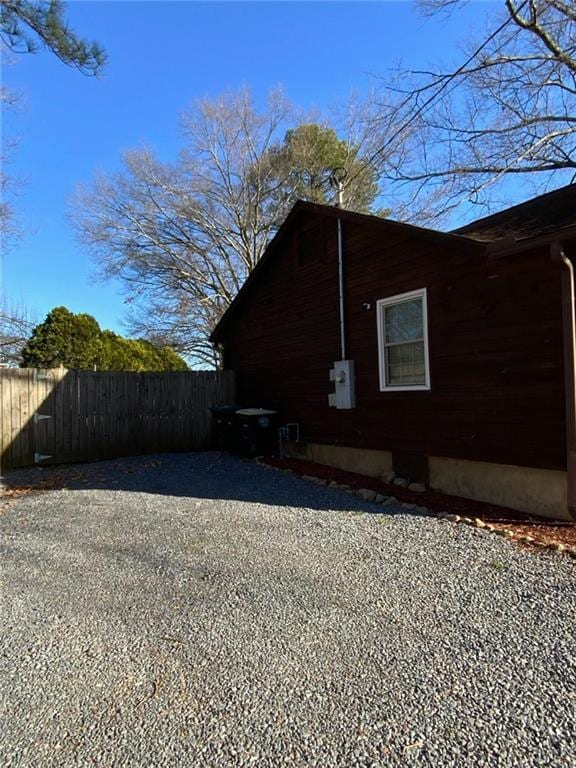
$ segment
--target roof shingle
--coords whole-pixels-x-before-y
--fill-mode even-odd
[[[503,239],[513,238],[517,240],[529,239],[561,230],[576,225],[576,184],[571,184],[494,214],[474,221],[453,231],[452,233],[487,242]]]

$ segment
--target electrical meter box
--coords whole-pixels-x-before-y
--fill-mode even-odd
[[[335,391],[329,395],[329,406],[339,409],[353,409],[355,406],[355,390],[354,361],[350,360],[342,360],[334,363],[334,367],[330,371],[330,381],[335,383]]]

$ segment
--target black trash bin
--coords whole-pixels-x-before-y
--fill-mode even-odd
[[[239,447],[239,453],[245,457],[268,456],[276,453],[277,443],[277,412],[272,410],[253,408],[236,410],[236,417],[238,421]]]
[[[219,450],[224,451],[237,452],[239,448],[239,424],[236,416],[237,406],[229,405],[212,406],[210,409],[212,416],[212,444]]]

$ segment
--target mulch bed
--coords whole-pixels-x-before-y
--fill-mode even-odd
[[[536,546],[559,544],[576,549],[576,523],[547,520],[511,509],[490,504],[430,491],[418,493],[393,484],[386,483],[379,479],[366,476],[299,459],[285,458],[266,458],[264,463],[283,469],[287,469],[299,475],[307,475],[349,486],[354,489],[369,489],[381,494],[394,497],[403,502],[420,505],[436,513],[446,513],[463,517],[481,520],[497,529],[512,531],[516,537],[533,537]],[[525,542],[522,542],[522,546],[531,546]]]

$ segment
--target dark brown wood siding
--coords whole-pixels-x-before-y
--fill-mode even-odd
[[[345,301],[348,358],[355,361],[357,408],[342,412],[328,407],[329,369],[340,358],[336,221],[327,217],[322,222],[325,244],[320,260],[300,267],[297,253],[298,231],[314,223],[303,215],[258,277],[224,331],[225,364],[236,371],[239,397],[243,405],[279,408],[284,420],[300,422],[305,440],[397,451],[415,451],[433,455],[547,468],[565,468],[564,400],[560,287],[560,266],[551,262],[547,247],[496,261],[475,249],[466,251],[404,235],[385,236],[378,227],[348,222],[344,223]],[[376,302],[380,299],[420,288],[427,288],[430,356],[431,391],[379,392]]]

